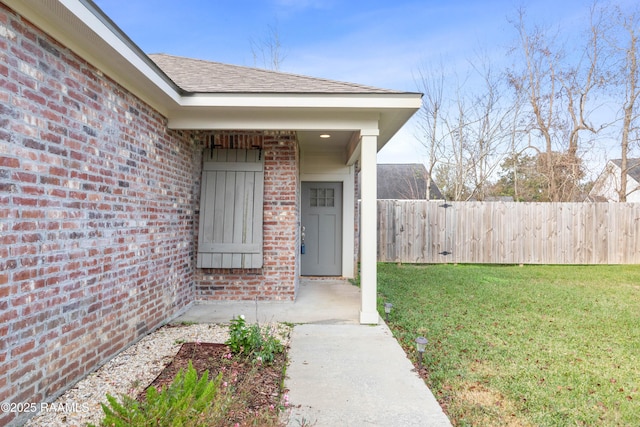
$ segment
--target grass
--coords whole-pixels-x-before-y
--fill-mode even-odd
[[[601,426],[638,425],[640,419],[640,266],[545,266],[407,265],[380,264],[378,271],[379,311],[384,317],[383,302],[394,303],[389,325],[405,350],[415,360],[414,339],[421,334],[430,339],[424,360],[428,375],[425,379],[455,425],[533,425],[537,426],[596,425]]]

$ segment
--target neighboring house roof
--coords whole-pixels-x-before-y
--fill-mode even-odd
[[[608,201],[615,202],[619,201],[620,178],[622,159],[612,159],[607,162],[603,171],[596,179],[593,186],[588,195],[586,200],[594,202],[606,202]],[[627,161],[627,202],[640,202],[640,171],[640,158],[629,158]]]
[[[227,64],[164,54],[151,54],[148,55],[169,78],[182,89],[188,92],[211,93],[311,93],[334,94],[375,94],[404,93],[400,91],[378,88],[357,84],[261,69]]]
[[[635,181],[640,182],[640,158],[627,158],[627,169],[628,167],[627,175],[635,180]],[[621,170],[622,159],[613,159],[609,161],[615,164]]]
[[[425,165],[416,163],[414,164],[377,164],[377,199],[426,199],[427,191],[427,179],[428,175]],[[443,196],[433,180],[431,182],[429,199],[443,199]]]

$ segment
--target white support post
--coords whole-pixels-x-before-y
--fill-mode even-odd
[[[379,318],[376,305],[377,287],[377,165],[377,130],[373,131],[362,132],[360,144],[361,188],[360,237],[360,251],[361,273],[360,277],[361,289],[361,301],[360,324],[378,324]]]

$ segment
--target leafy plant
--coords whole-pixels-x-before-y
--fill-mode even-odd
[[[222,375],[220,374],[213,380],[208,380],[208,370],[200,378],[190,362],[185,373],[181,369],[170,386],[159,391],[154,386],[148,389],[144,400],[140,402],[128,396],[123,395],[120,402],[115,397],[107,395],[108,405],[102,404],[105,416],[100,425],[117,427],[134,426],[181,426],[190,427],[216,425],[224,416],[226,407],[229,399],[220,387]]]
[[[266,363],[271,363],[274,359],[275,355],[284,352],[284,345],[273,334],[270,329],[262,330],[258,324],[246,325],[245,316],[241,315],[231,320],[229,328],[229,338],[225,343],[233,353],[242,354],[248,357],[253,357],[254,360]]]

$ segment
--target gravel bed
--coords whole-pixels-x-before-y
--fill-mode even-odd
[[[100,403],[106,403],[106,393],[116,397],[125,394],[135,396],[149,385],[173,358],[179,350],[182,343],[198,341],[216,343],[224,343],[228,338],[228,325],[196,324],[163,327],[145,337],[116,356],[103,366],[80,381],[50,405],[54,410],[42,412],[24,424],[30,427],[85,426],[89,423],[98,425],[103,417],[103,413]],[[67,408],[62,410],[56,408]]]

